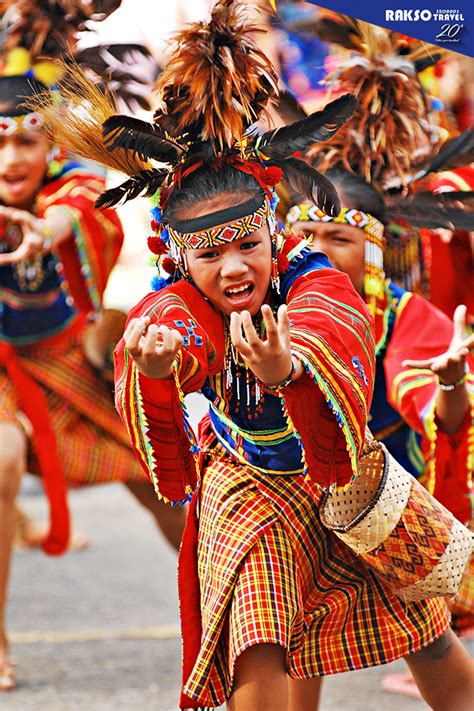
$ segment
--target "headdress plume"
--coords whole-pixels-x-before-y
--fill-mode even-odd
[[[219,0],[213,8],[209,22],[191,24],[174,36],[174,47],[168,63],[157,83],[159,106],[150,122],[112,113],[109,105],[101,106],[93,87],[86,88],[87,78],[75,69],[71,74],[79,76],[80,96],[72,97],[73,83],[63,85],[62,94],[74,109],[69,110],[65,130],[64,107],[50,105],[42,110],[53,132],[64,136],[71,131],[74,136],[74,151],[110,166],[110,161],[102,152],[113,153],[130,177],[126,182],[104,194],[98,204],[108,206],[135,197],[141,192],[152,194],[158,186],[168,189],[199,165],[226,162],[239,169],[252,173],[265,192],[270,180],[278,181],[281,176],[333,215],[339,208],[337,195],[330,182],[314,169],[294,157],[294,153],[333,135],[355,110],[354,96],[342,96],[321,110],[286,128],[259,133],[254,125],[265,112],[268,102],[274,100],[277,92],[276,77],[271,63],[255,43],[254,34],[258,30],[246,16],[248,6],[236,0]],[[87,121],[79,121],[81,99],[87,96]],[[99,124],[103,132],[100,149],[94,147]]]

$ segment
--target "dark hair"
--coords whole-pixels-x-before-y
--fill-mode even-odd
[[[0,77],[0,116],[9,116],[13,117],[26,115],[33,110],[25,105],[25,100],[39,94],[47,91],[46,86],[34,78],[23,75],[8,75]]]
[[[207,164],[192,173],[184,179],[180,188],[176,186],[172,192],[165,207],[164,218],[170,222],[178,218],[178,214],[183,208],[187,208],[199,202],[210,199],[223,194],[233,194],[240,193],[247,199],[257,196],[261,189],[255,179],[250,175],[225,164],[217,168]]]
[[[374,186],[366,182],[362,177],[344,170],[335,168],[328,171],[325,174],[331,181],[343,196],[339,195],[343,203],[345,198],[352,203],[352,206],[356,209],[369,213],[385,224],[385,204],[382,196]],[[346,204],[342,207],[348,207]]]

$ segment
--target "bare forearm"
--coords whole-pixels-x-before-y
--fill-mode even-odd
[[[49,208],[45,214],[45,223],[49,231],[51,239],[51,247],[54,248],[71,235],[73,227],[72,217],[66,208],[58,206]]]
[[[436,406],[436,413],[439,429],[449,435],[453,435],[457,433],[461,426],[470,407],[469,396],[465,383],[450,391],[439,390]]]

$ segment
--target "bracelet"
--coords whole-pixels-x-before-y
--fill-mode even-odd
[[[291,370],[289,375],[281,382],[277,384],[273,385],[268,385],[263,383],[265,390],[272,392],[276,391],[289,385],[293,381],[296,371],[295,360],[292,355],[291,362]]]
[[[470,370],[466,369],[462,376],[452,383],[446,384],[440,381],[438,376],[438,384],[441,390],[447,392],[454,390],[457,387],[465,383],[466,382],[469,371]]]

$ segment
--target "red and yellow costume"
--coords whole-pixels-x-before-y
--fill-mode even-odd
[[[0,290],[2,304],[0,314],[0,424],[9,422],[19,425],[24,421],[21,412],[31,421],[33,446],[29,454],[28,471],[41,474],[50,503],[52,528],[44,549],[51,553],[61,553],[68,541],[68,516],[65,492],[66,483],[73,485],[140,478],[141,474],[128,447],[127,434],[113,410],[110,387],[102,381],[83,355],[81,343],[88,315],[98,311],[109,274],[119,254],[123,237],[119,220],[113,211],[100,212],[94,209],[94,201],[104,188],[104,179],[76,164],[66,164],[56,178],[46,183],[37,195],[36,206],[40,217],[51,207],[61,206],[69,212],[73,225],[72,235],[60,245],[56,253],[45,254],[34,262],[34,279],[26,283],[15,266],[0,266]],[[0,238],[0,246],[4,251],[15,248],[15,234],[6,226]]]
[[[441,599],[406,605],[384,590],[344,544],[323,528],[316,513],[322,487],[347,487],[357,470],[357,461],[362,449],[374,374],[373,344],[368,313],[346,275],[332,269],[324,255],[311,253],[304,242],[293,236],[280,246],[290,266],[281,277],[281,300],[287,304],[291,327],[292,350],[304,365],[305,374],[278,394],[264,391],[249,369],[229,357],[227,326],[223,316],[213,309],[193,285],[184,280],[146,297],[131,313],[131,317],[148,315],[155,322],[181,331],[186,341],[175,364],[174,379],[154,380],[141,375],[121,341],[116,352],[116,401],[140,463],[153,482],[158,495],[169,500],[184,500],[195,490],[180,555],[179,576],[183,640],[183,708],[220,705],[231,694],[235,659],[249,646],[270,641],[286,648],[286,668],[293,678],[306,678],[381,664],[420,650],[443,633],[450,622]],[[210,402],[209,416],[202,424],[198,443],[193,439],[183,407],[183,395],[200,390]]]

